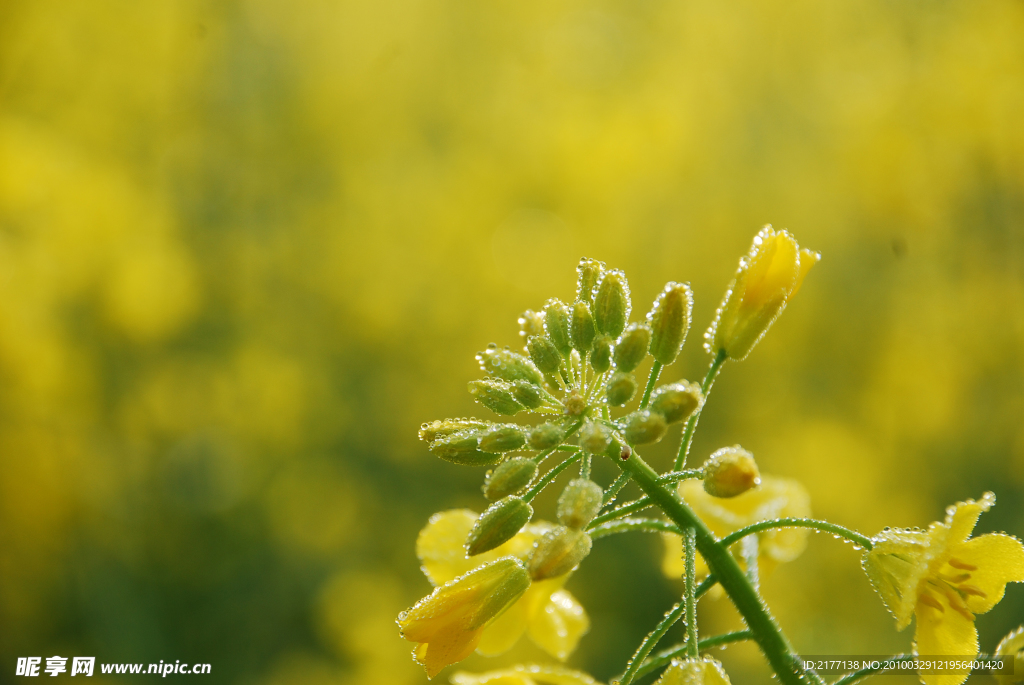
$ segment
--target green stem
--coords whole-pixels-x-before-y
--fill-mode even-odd
[[[587,529],[591,529],[607,521],[610,521],[639,511],[653,505],[651,498],[647,496],[644,496],[594,518],[589,525]]]
[[[583,458],[581,462],[580,474],[580,478],[589,480],[591,468],[591,456],[590,452],[585,452]]]
[[[620,462],[622,468],[631,472],[638,485],[665,514],[681,528],[692,527],[695,531],[696,547],[739,612],[778,678],[783,685],[804,685],[805,671],[765,603],[725,546],[719,544],[714,535],[703,522],[676,493],[657,482],[659,476],[634,450],[627,460]]]
[[[608,505],[614,500],[618,493],[626,484],[630,480],[631,476],[628,472],[622,472],[618,478],[613,482],[605,492],[603,498],[603,505]]]
[[[711,572],[697,587],[695,593],[695,598],[698,599],[709,590],[717,583],[717,577]]]
[[[695,539],[696,531],[691,527],[683,531],[685,569],[687,640],[689,647],[688,654],[692,657],[698,657],[698,641],[696,607],[696,599],[695,595],[696,585],[695,559],[696,555]]]
[[[638,670],[636,676],[638,678],[642,677],[653,671],[670,664],[673,659],[686,655],[689,647],[688,643],[684,642],[656,654],[645,661]],[[751,639],[752,635],[749,630],[742,630],[705,638],[698,642],[698,651],[705,651],[712,648],[732,643]]]
[[[681,535],[682,531],[678,527],[671,523],[657,519],[643,518],[626,518],[603,523],[594,528],[589,528],[588,532],[592,539],[596,539],[619,533],[639,531],[648,532],[667,532]]]
[[[657,643],[674,623],[682,616],[685,610],[685,603],[681,601],[676,603],[653,630],[643,640],[630,661],[626,671],[618,682],[618,685],[628,685],[637,677],[637,673],[645,660]]]
[[[650,401],[651,394],[663,368],[663,364],[655,359],[652,365],[648,380],[639,408],[641,410],[646,409]]]
[[[663,474],[658,478],[658,482],[662,484],[672,483],[687,479],[702,478],[703,476],[703,469],[699,468],[679,471],[674,471]]]
[[[705,401],[689,418],[684,429],[674,468],[678,471],[682,469],[686,462],[691,443],[700,417],[701,412],[716,378],[727,357],[724,350],[720,350],[712,362],[701,386],[701,391]]]
[[[731,533],[720,540],[722,546],[727,547],[747,536],[768,529],[784,527],[802,527],[814,529],[842,537],[867,550],[873,549],[873,543],[871,539],[859,533],[833,523],[807,518],[780,518],[756,523]]]
[[[560,473],[573,463],[579,460],[583,455],[582,451],[575,454],[569,457],[559,464],[552,468],[521,498],[528,503],[538,494]]]

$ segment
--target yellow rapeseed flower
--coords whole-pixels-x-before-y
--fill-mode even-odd
[[[1024,624],[1004,637],[1000,642],[995,651],[994,656],[1013,660],[1012,674],[996,676],[997,681],[1002,685],[1009,685],[1024,682]]]
[[[574,596],[562,588],[569,574],[533,583],[521,598],[484,630],[476,650],[487,657],[506,652],[526,633],[532,641],[554,657],[564,661],[575,649],[579,640],[589,629],[589,617]],[[462,509],[436,513],[417,538],[416,549],[424,573],[433,584],[440,585],[485,562],[504,556],[513,556],[525,560],[533,550],[535,542],[546,532],[554,528],[553,524],[541,522],[528,525],[512,539],[495,549],[469,558],[465,556],[464,543],[478,516],[474,511]]]
[[[577,671],[549,665],[517,665],[510,668],[479,674],[472,674],[465,672],[458,672],[452,675],[451,680],[452,685],[602,685],[587,674]]]
[[[800,247],[792,235],[785,231],[777,232],[768,224],[755,237],[750,252],[741,259],[737,273],[727,292],[713,322],[705,335],[705,347],[712,355],[724,350],[730,359],[743,360],[763,336],[799,289],[806,274],[820,258],[820,254]]]
[[[433,593],[399,616],[398,621],[403,638],[419,643],[413,652],[414,659],[426,669],[429,678],[433,677],[445,667],[465,659],[479,644],[484,629],[525,593],[530,585],[530,579],[523,560],[510,556],[490,562],[435,589]]]
[[[720,662],[709,656],[698,658],[675,659],[665,671],[655,685],[732,685]]]
[[[735,497],[725,498],[714,497],[706,492],[701,480],[689,480],[681,482],[678,488],[680,496],[689,504],[716,536],[720,538],[747,526],[761,521],[783,517],[810,517],[810,498],[804,487],[796,480],[762,474],[760,485]],[[794,560],[804,551],[809,531],[803,528],[776,528],[757,533],[759,570],[762,575],[778,564]],[[678,535],[666,533],[663,537],[666,547],[662,565],[663,572],[669,577],[680,578],[684,572],[682,541]],[[697,576],[707,575],[708,569],[699,553],[697,559]]]
[[[863,566],[875,589],[896,619],[899,631],[905,629],[916,615],[915,653],[924,656],[942,655],[972,657],[979,652],[974,615],[987,612],[1002,598],[1007,582],[1024,582],[1024,545],[1013,536],[992,533],[970,538],[978,517],[995,503],[995,495],[987,493],[978,501],[969,500],[948,508],[945,521],[932,523],[927,531],[897,529],[884,531],[873,538],[875,547],[864,555]],[[959,674],[923,675],[921,680],[928,685],[960,685],[967,677],[968,671]]]

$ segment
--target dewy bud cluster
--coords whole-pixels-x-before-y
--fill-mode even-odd
[[[689,285],[671,281],[657,295],[641,321],[629,321],[634,307],[626,274],[586,257],[577,266],[576,293],[570,302],[552,298],[519,316],[520,350],[491,344],[476,356],[483,377],[468,383],[471,398],[498,417],[445,419],[422,424],[419,435],[434,455],[455,465],[492,467],[484,475],[483,494],[489,504],[481,515],[463,508],[434,515],[417,540],[417,555],[436,590],[398,618],[403,637],[417,644],[413,655],[431,677],[475,651],[492,656],[509,649],[523,632],[551,655],[564,660],[590,625],[585,610],[562,586],[604,535],[635,530],[660,531],[676,545],[665,570],[686,581],[684,599],[651,634],[662,635],[685,608],[688,657],[676,648],[653,658],[646,642],[627,666],[620,683],[627,685],[657,667],[665,669],[656,683],[667,685],[730,682],[718,660],[699,655],[694,608],[699,577],[712,578],[732,598],[749,629],[732,635],[756,639],[783,684],[810,682],[756,589],[760,575],[802,553],[810,527],[840,533],[864,550],[863,566],[902,628],[916,615],[919,645],[957,644],[966,655],[977,642],[972,620],[1001,597],[1006,583],[1024,580],[1024,548],[1014,537],[991,534],[968,540],[973,522],[995,499],[957,504],[945,522],[922,530],[884,532],[874,539],[810,517],[809,497],[798,482],[762,474],[752,455],[738,445],[716,450],[699,469],[683,469],[694,430],[715,377],[725,362],[744,360],[790,302],[819,255],[801,248],[789,233],[764,227],[743,259],[704,338],[713,360],[702,384],[681,379],[658,385],[661,374],[678,359],[692,322],[693,298]],[[456,674],[452,682],[478,685],[489,683],[592,685],[594,679],[574,671],[540,666],[514,668],[488,676]],[[674,429],[681,438],[674,469],[656,474],[636,449],[660,441]],[[561,487],[552,522],[535,519],[536,496],[548,487]],[[1020,661],[1024,656],[1024,633],[1019,629],[1000,642],[999,654]],[[622,474],[613,484],[602,486],[591,472],[594,460],[609,460]],[[631,478],[646,497],[616,509],[617,493]],[[643,504],[657,506],[668,519],[630,517]],[[986,558],[982,546],[998,551]]]

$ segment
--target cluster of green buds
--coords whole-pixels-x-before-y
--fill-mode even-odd
[[[650,355],[657,370],[676,361],[691,324],[692,296],[689,285],[672,282],[665,286],[642,321],[629,322],[632,306],[628,282],[623,272],[586,257],[579,263],[576,296],[570,304],[551,298],[538,311],[528,310],[518,319],[525,346],[520,352],[492,344],[476,356],[485,377],[469,383],[469,392],[480,405],[500,416],[535,415],[533,423],[498,422],[473,418],[446,419],[423,424],[419,435],[435,456],[458,465],[495,467],[485,476],[484,496],[493,503],[480,517],[464,544],[469,557],[493,550],[514,537],[533,519],[532,501],[540,462],[556,451],[572,452],[580,463],[580,478],[571,481],[559,497],[558,524],[539,540],[528,565],[534,581],[559,576],[574,568],[590,551],[591,541],[585,529],[605,504],[605,491],[588,478],[592,456],[628,457],[632,446],[658,442],[671,424],[682,422],[700,409],[704,399],[698,384],[682,381],[655,388],[656,372],[640,398],[635,372]],[[635,400],[638,405],[631,411],[626,407]]]

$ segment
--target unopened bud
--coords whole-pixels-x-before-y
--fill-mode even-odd
[[[664,416],[666,421],[671,424],[687,418],[703,404],[703,397],[699,384],[683,381],[663,386],[655,390],[650,406],[651,410]]]
[[[581,479],[571,480],[559,497],[557,505],[557,515],[559,522],[570,528],[580,530],[584,528],[599,512],[602,507],[604,493],[601,487],[590,479]]]
[[[500,464],[487,474],[483,488],[484,496],[489,500],[494,501],[519,492],[523,489],[532,481],[538,470],[537,464],[533,460],[523,457],[513,457]]]
[[[637,445],[657,442],[663,437],[667,429],[667,422],[661,414],[645,410],[632,413],[625,418],[626,426],[624,432],[627,442],[632,445]]]
[[[647,318],[652,333],[650,347],[651,355],[664,365],[671,364],[676,358],[683,344],[690,325],[692,306],[692,293],[689,285],[669,282],[656,300],[652,309]]]
[[[606,335],[599,335],[594,342],[590,357],[590,363],[592,367],[596,372],[601,373],[608,370],[611,366],[612,345],[613,339]]]
[[[631,374],[616,371],[610,378],[607,384],[607,400],[609,405],[614,406],[623,406],[632,399],[636,392],[638,387],[635,377]]]
[[[1015,683],[1024,682],[1024,624],[1006,635],[997,646],[993,656],[1003,660],[1005,665],[1013,667],[1005,669],[1007,674],[995,676],[1000,685],[1008,685]]]
[[[576,301],[592,302],[594,289],[603,274],[605,266],[603,262],[588,258],[581,258],[577,270],[578,275]]]
[[[706,655],[700,658],[694,657],[688,657],[684,659],[673,659],[670,666],[663,673],[655,685],[730,685],[731,681],[720,663],[712,657]]]
[[[532,518],[533,511],[531,506],[518,497],[510,496],[495,502],[478,518],[467,538],[465,547],[468,557],[492,550],[513,538]]]
[[[520,380],[510,384],[511,392],[515,400],[528,409],[533,410],[538,408],[543,402],[542,389],[539,387],[527,381]]]
[[[587,407],[586,400],[580,395],[574,392],[563,399],[564,413],[568,416],[580,416]]]
[[[523,409],[523,405],[514,398],[512,391],[512,385],[504,381],[492,379],[472,381],[468,384],[469,391],[476,401],[498,414],[513,416]]]
[[[602,278],[596,287],[593,306],[593,313],[597,330],[614,338],[622,333],[631,310],[631,306],[628,283],[625,274],[620,270],[613,270],[603,274]]]
[[[562,526],[557,526],[543,535],[537,543],[529,562],[529,572],[532,579],[538,581],[563,575],[575,568],[590,552],[592,544],[591,538],[587,533]]]
[[[528,339],[527,346],[531,359],[538,369],[545,374],[554,374],[558,372],[562,359],[558,350],[547,336],[532,336]]]
[[[565,433],[563,429],[556,425],[551,423],[544,423],[538,425],[531,429],[528,441],[530,448],[538,450],[546,450],[558,446],[564,438]]]
[[[436,456],[446,461],[457,464],[470,466],[489,465],[498,462],[501,458],[500,454],[490,453],[479,450],[479,438],[475,430],[471,430],[452,434],[435,440],[429,446],[430,451]]]
[[[596,329],[589,305],[581,301],[574,303],[570,328],[570,338],[572,346],[583,355],[591,350],[596,333]]]
[[[499,349],[493,342],[487,349],[476,356],[482,370],[494,377],[511,382],[522,380],[538,385],[542,384],[543,376],[534,364],[524,356],[507,349]]]
[[[544,317],[543,313],[528,310],[519,317],[518,322],[520,326],[520,335],[524,338],[528,338],[532,336],[544,335]]]
[[[562,356],[568,355],[571,351],[570,328],[570,313],[568,307],[558,299],[549,299],[545,305],[545,332]]]
[[[786,231],[776,231],[768,224],[755,236],[751,249],[740,261],[739,268],[711,325],[705,335],[705,349],[714,355],[724,351],[730,359],[743,360],[763,336],[799,289],[807,273],[820,259],[819,253],[800,248],[794,237]]]
[[[737,496],[760,484],[759,470],[752,454],[737,445],[720,449],[711,455],[704,465],[704,490],[713,497],[728,498]]]
[[[607,448],[611,439],[611,431],[601,424],[594,422],[587,422],[581,427],[579,435],[579,443],[584,449],[592,454],[602,454]]]
[[[614,349],[614,360],[617,370],[625,372],[630,372],[636,369],[648,353],[651,337],[651,328],[645,323],[632,323],[619,338]]]
[[[486,452],[503,453],[518,449],[525,444],[526,438],[524,429],[515,424],[498,424],[480,434],[479,449]]]
[[[491,422],[480,420],[473,418],[457,418],[453,419],[436,420],[422,424],[419,431],[419,438],[424,441],[431,442],[440,437],[444,437],[453,433],[469,429],[485,428],[491,426]]]

